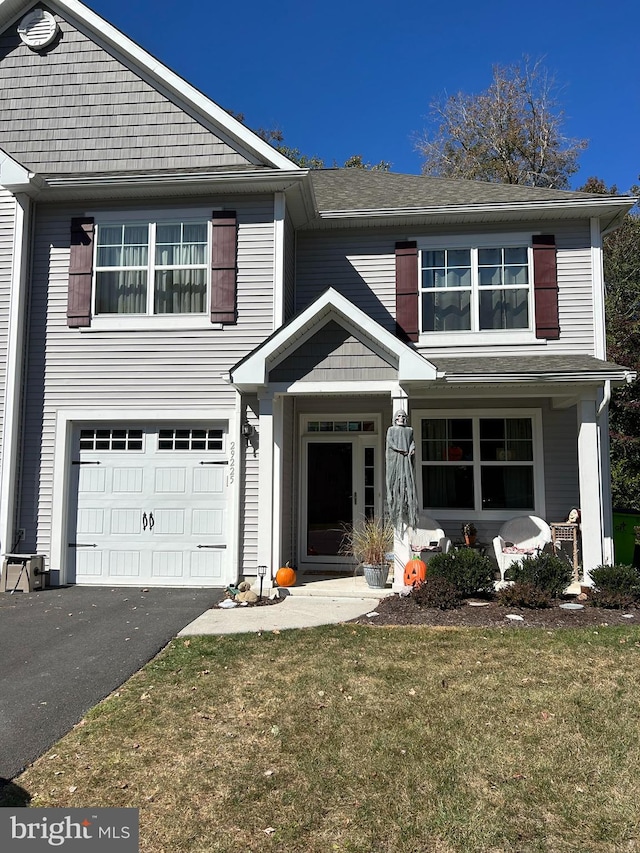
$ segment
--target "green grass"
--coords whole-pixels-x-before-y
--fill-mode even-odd
[[[139,806],[142,851],[185,853],[245,851],[288,853],[451,853],[455,851],[539,851],[597,853],[640,850],[640,629],[622,627],[548,632],[365,628],[349,625],[274,634],[178,639],[15,781],[31,795],[31,806]]]

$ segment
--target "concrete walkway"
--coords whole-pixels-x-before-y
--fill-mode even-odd
[[[362,576],[351,577],[335,578],[302,577],[294,587],[279,592],[285,599],[279,604],[259,607],[243,606],[227,609],[214,606],[181,630],[178,636],[235,634],[302,628],[341,623],[374,611],[378,602],[382,597],[392,594],[391,589],[375,590],[368,588]]]

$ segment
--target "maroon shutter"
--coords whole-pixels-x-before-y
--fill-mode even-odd
[[[416,241],[396,242],[395,252],[396,264],[396,335],[404,341],[417,342],[419,337],[418,318],[418,253]]]
[[[555,237],[551,235],[533,235],[532,239],[533,251],[535,312],[536,338],[557,339],[560,335],[558,308],[558,287]]]
[[[237,318],[237,219],[235,211],[213,211],[212,217],[211,304],[211,322],[220,323],[235,323]]]
[[[94,218],[72,218],[71,224],[69,278],[68,285],[67,326],[75,328],[91,326],[91,298],[93,263]]]

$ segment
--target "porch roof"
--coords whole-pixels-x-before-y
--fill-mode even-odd
[[[431,357],[430,360],[434,363],[445,382],[452,383],[474,382],[501,383],[531,381],[600,383],[607,381],[617,384],[634,381],[636,373],[622,366],[583,354],[570,355],[546,354],[525,356],[489,356]]]

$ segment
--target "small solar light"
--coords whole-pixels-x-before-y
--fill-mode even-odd
[[[263,586],[264,579],[267,573],[267,565],[259,565],[257,568],[258,575],[260,579],[260,583],[259,600],[263,599],[262,598]]]

